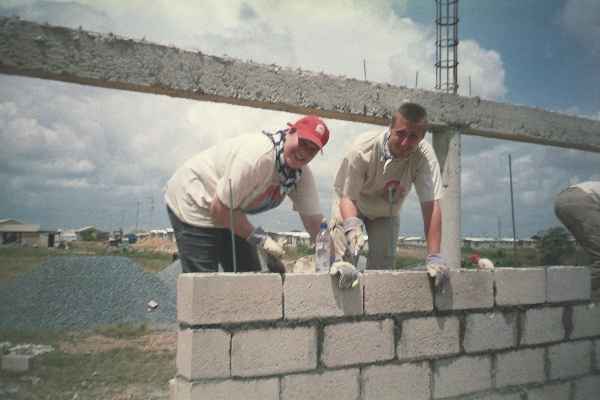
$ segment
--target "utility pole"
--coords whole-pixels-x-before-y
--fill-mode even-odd
[[[416,73],[415,82],[415,88],[418,88],[419,75],[419,71],[417,69]]]
[[[468,80],[469,96],[470,98],[472,94],[471,87],[472,87],[471,84],[471,76],[469,74]]]
[[[368,80],[367,79],[366,70],[366,59],[363,59],[363,71],[364,81]]]
[[[502,237],[501,219],[500,216],[497,216],[497,223],[498,229],[497,238],[499,239],[503,238]]]
[[[513,267],[517,266],[516,244],[517,246],[516,237],[517,237],[516,232],[515,220],[514,203],[513,187],[512,174],[512,163],[511,154],[508,155],[509,167],[509,177],[510,187],[511,209],[512,218],[513,240]]]
[[[154,227],[153,215],[154,211],[154,200],[153,196],[151,196],[149,197],[150,203],[150,229],[153,229]]]
[[[139,225],[139,218],[140,202],[138,199],[136,202],[137,207],[136,214],[136,222],[135,226],[136,232],[137,233]]]

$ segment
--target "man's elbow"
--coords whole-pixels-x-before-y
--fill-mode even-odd
[[[227,225],[228,211],[227,207],[215,196],[211,204],[210,211],[211,218],[216,224],[223,225]]]

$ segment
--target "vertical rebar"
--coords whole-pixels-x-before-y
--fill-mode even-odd
[[[458,57],[457,52],[458,42],[458,0],[435,0],[436,6],[436,58],[435,62],[436,78],[435,88],[444,92],[456,94],[458,90]]]
[[[419,72],[417,69],[416,73],[415,82],[415,88],[418,88],[419,76]]]
[[[508,155],[509,165],[509,177],[510,187],[511,209],[512,218],[513,240],[513,267],[517,267],[516,242],[516,228],[515,223],[514,200],[513,190],[512,169],[512,163],[511,154]]]
[[[234,226],[233,211],[233,195],[232,188],[231,179],[229,179],[229,190],[230,194],[229,209],[229,224],[231,236],[232,254],[233,265],[233,269],[234,273],[237,273],[237,264],[236,255]]]
[[[469,87],[468,85],[469,89],[469,97],[471,97],[472,91],[471,92],[472,87],[471,76],[469,75],[468,79]]]

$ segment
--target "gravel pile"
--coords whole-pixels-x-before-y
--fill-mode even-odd
[[[53,257],[38,268],[29,273],[20,275],[14,280],[0,283],[0,329],[92,329],[98,326],[121,323],[146,323],[154,328],[176,323],[176,274],[172,265],[160,274],[146,273],[133,261],[124,257],[71,257]],[[152,299],[160,305],[154,311],[148,311],[147,304]]]

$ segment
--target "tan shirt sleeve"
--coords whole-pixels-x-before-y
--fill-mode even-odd
[[[303,168],[302,176],[297,184],[296,189],[289,193],[289,197],[293,204],[293,209],[300,214],[309,216],[322,214],[319,202],[319,196],[315,180],[311,170],[308,166]]]
[[[363,159],[360,152],[353,149],[343,160],[336,177],[336,189],[341,197],[347,197],[356,202],[359,200],[361,190],[364,184],[367,168],[367,164]]]
[[[438,200],[442,198],[442,184],[439,164],[431,146],[428,145],[417,167],[417,171],[416,178],[414,183],[417,194],[421,203],[429,201]]]

